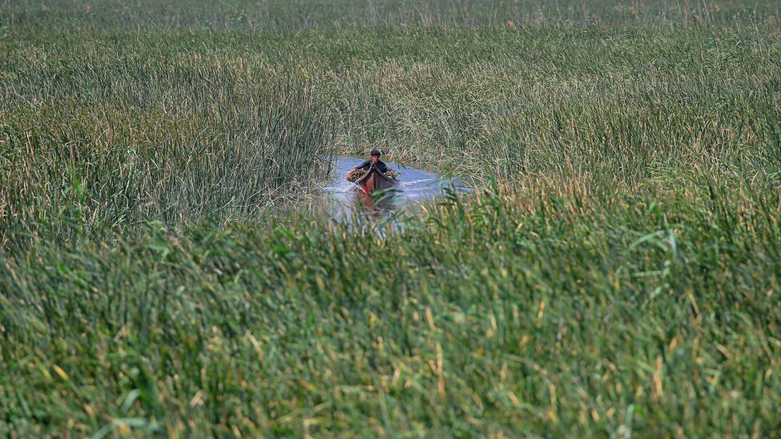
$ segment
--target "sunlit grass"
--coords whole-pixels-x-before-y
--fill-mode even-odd
[[[639,191],[618,191],[602,185],[583,186],[532,182],[519,191],[491,191],[468,201],[451,199],[387,239],[295,222],[268,232],[193,231],[185,238],[152,225],[141,238],[110,245],[84,243],[70,257],[49,248],[33,252],[37,256],[5,261],[2,267],[3,383],[4,428],[29,436],[68,429],[74,436],[108,429],[123,437],[121,419],[134,420],[123,435],[142,436],[152,427],[172,437],[289,436],[479,436],[500,433],[565,437],[608,435],[718,437],[728,430],[736,437],[772,434],[777,416],[775,402],[781,395],[779,376],[779,217],[777,192],[749,185],[739,196],[728,185],[695,177],[676,188],[656,184]]]
[[[781,204],[781,35],[776,2],[569,2],[274,2],[226,1],[108,2],[20,2],[0,4],[0,376],[0,435],[14,438],[69,437],[119,438],[296,437],[643,437],[774,437],[779,431]],[[338,153],[361,156],[378,146],[396,161],[462,177],[478,189],[467,197],[446,196],[388,235],[370,221],[334,226],[312,212],[311,191],[329,173],[329,158]]]

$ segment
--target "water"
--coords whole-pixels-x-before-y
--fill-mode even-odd
[[[359,186],[346,180],[346,173],[365,160],[356,158],[337,156],[333,169],[330,184],[319,189],[324,195],[324,207],[330,218],[337,221],[348,220],[356,215],[369,215],[380,218],[393,218],[403,214],[412,213],[424,203],[432,201],[450,191],[463,192],[472,190],[459,180],[454,178],[443,178],[435,173],[407,167],[393,162],[385,162],[388,167],[401,174],[398,179],[398,183],[394,192],[374,201],[359,197]]]

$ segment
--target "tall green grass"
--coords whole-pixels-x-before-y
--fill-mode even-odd
[[[781,151],[781,32],[777,2],[475,1],[193,2],[53,1],[0,3],[0,364],[0,435],[11,438],[104,437],[606,437],[773,437],[781,433],[779,274]],[[396,161],[468,178],[479,190],[471,196],[439,199],[389,235],[371,220],[331,225],[308,207],[314,185],[328,178],[333,154],[364,155],[371,147],[385,148]]]
[[[468,27],[473,28],[512,25],[535,27],[601,26],[608,27],[663,26],[719,26],[740,24],[758,25],[771,17],[779,19],[779,5],[772,0],[716,0],[694,1],[638,0],[630,2],[619,0],[561,0],[557,1],[527,0],[300,0],[220,0],[208,2],[196,0],[176,0],[172,1],[138,0],[131,2],[120,0],[105,0],[98,2],[63,0],[5,2],[0,10],[0,17],[10,29],[23,29],[38,26],[67,26],[81,30],[120,29],[133,31],[151,29],[191,29],[272,31],[277,32],[329,31],[346,28],[361,29],[380,27],[397,29],[408,27]]]
[[[123,227],[151,217],[169,223],[203,219],[206,215],[243,220],[257,217],[274,203],[326,177],[328,157],[336,151],[357,156],[376,146],[390,151],[392,160],[470,177],[480,184],[496,177],[506,180],[523,175],[556,175],[566,179],[595,173],[618,184],[634,184],[695,167],[715,173],[766,175],[781,171],[781,112],[778,107],[781,60],[778,26],[758,35],[753,28],[656,28],[615,32],[599,29],[438,29],[342,31],[328,37],[316,31],[295,37],[264,33],[189,31],[151,31],[140,36],[121,32],[94,32],[91,39],[61,31],[42,31],[5,44],[2,95],[2,189],[5,202],[4,229],[36,234],[41,227],[61,236],[61,227],[47,225],[47,213],[66,211],[93,224]]]
[[[660,183],[637,190],[616,190],[606,183],[586,186],[529,180],[517,191],[489,191],[468,202],[453,197],[385,240],[368,229],[354,234],[345,227],[328,228],[305,221],[267,231],[201,230],[184,237],[152,225],[142,237],[112,245],[85,243],[68,253],[48,247],[0,264],[3,362],[0,431],[20,437],[62,436],[151,437],[153,431],[170,438],[231,437],[699,437],[771,437],[779,432],[777,399],[781,396],[779,285],[779,192],[746,183],[738,193],[725,183],[694,176],[676,189]]]
[[[12,48],[4,69],[0,169],[0,198],[4,201],[0,226],[7,239],[39,236],[72,239],[62,217],[91,229],[125,229],[150,218],[174,224],[207,218],[246,219],[263,215],[271,204],[307,192],[313,182],[325,179],[333,149],[334,125],[322,101],[314,93],[312,81],[284,70],[272,76],[263,61],[185,52],[137,46],[138,52],[129,53],[121,49],[128,36],[77,52],[83,43],[69,42],[65,53],[37,60],[29,47]]]

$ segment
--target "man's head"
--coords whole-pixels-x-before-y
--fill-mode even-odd
[[[371,157],[373,162],[376,163],[378,162],[381,155],[381,152],[375,149],[371,151]]]

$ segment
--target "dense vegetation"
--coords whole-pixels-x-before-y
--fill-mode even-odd
[[[0,435],[7,437],[573,437],[771,437],[781,433],[781,187],[781,6],[773,1],[433,1],[118,1],[53,1],[0,3]],[[314,183],[327,177],[332,154],[364,155],[370,145],[388,149],[395,160],[465,176],[481,189],[469,197],[450,196],[389,234],[377,234],[375,223],[327,224],[307,207]]]

